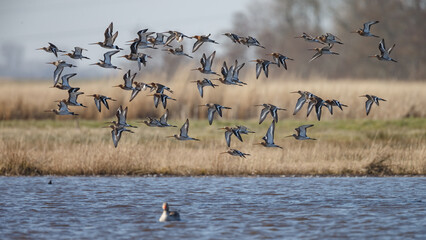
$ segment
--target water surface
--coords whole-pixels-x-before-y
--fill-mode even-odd
[[[225,177],[29,177],[0,177],[0,231],[3,239],[165,239],[283,239],[426,239],[426,178],[311,178],[247,177],[243,178]],[[162,212],[161,206],[164,201],[169,202],[171,210],[179,210],[183,222],[161,223],[158,220]],[[51,178],[54,184],[47,184]]]

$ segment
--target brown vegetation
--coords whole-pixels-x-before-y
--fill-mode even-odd
[[[345,120],[316,123],[310,130],[309,135],[318,139],[317,141],[300,141],[283,137],[293,133],[294,128],[303,122],[282,119],[276,127],[276,143],[285,149],[271,149],[253,144],[260,141],[267,128],[267,124],[258,125],[254,119],[243,123],[254,130],[255,134],[243,136],[244,143],[232,138],[231,146],[251,155],[243,159],[219,153],[226,151],[223,131],[217,129],[221,126],[232,125],[243,122],[216,122],[209,127],[206,120],[191,120],[190,135],[201,139],[201,142],[183,142],[165,137],[179,132],[177,128],[150,128],[140,124],[133,134],[124,134],[117,149],[113,147],[110,130],[101,127],[102,123],[90,121],[82,121],[76,126],[72,120],[39,121],[3,121],[0,127],[1,134],[0,143],[0,175],[146,175],[150,174],[187,176],[192,175],[366,175],[378,176],[399,175],[426,175],[426,136],[425,119],[415,119],[384,121]],[[179,126],[184,121],[170,121]]]
[[[367,81],[328,81],[320,79],[315,81],[302,81],[295,79],[275,79],[255,80],[246,76],[248,85],[243,87],[221,85],[215,89],[206,88],[204,100],[199,97],[196,86],[189,82],[194,77],[184,69],[167,83],[162,76],[145,74],[140,80],[147,82],[156,81],[166,83],[176,92],[172,95],[179,101],[169,101],[170,123],[181,127],[185,118],[190,117],[190,136],[200,138],[202,142],[182,142],[164,137],[178,133],[178,128],[149,128],[139,122],[146,115],[162,115],[164,109],[154,109],[152,98],[146,96],[148,92],[141,92],[132,103],[127,102],[131,93],[110,87],[120,82],[121,78],[85,82],[78,80],[73,84],[88,94],[101,93],[119,100],[112,103],[110,111],[97,112],[92,98],[81,96],[81,101],[90,107],[86,109],[70,107],[81,116],[57,116],[42,111],[55,107],[54,100],[66,98],[67,92],[56,89],[49,89],[50,82],[3,82],[0,86],[0,144],[0,175],[145,175],[149,174],[178,175],[370,175],[378,176],[395,175],[426,175],[426,128],[425,111],[421,104],[426,102],[425,82]],[[324,108],[323,119],[319,123],[313,115],[306,119],[304,108],[296,117],[291,114],[299,94],[288,93],[299,89],[311,91],[325,98],[335,98],[348,105],[343,112],[337,109],[332,117]],[[264,148],[253,143],[260,142],[268,127],[269,119],[262,125],[256,124],[260,109],[252,106],[264,102],[269,102],[288,109],[280,114],[280,120],[276,129],[276,144],[283,146],[285,150]],[[117,149],[113,147],[110,130],[103,127],[105,122],[113,117],[119,103],[129,106],[129,123],[139,125],[134,134],[125,133]],[[244,143],[232,139],[231,146],[251,155],[246,160],[219,153],[226,151],[226,147],[223,132],[217,128],[236,124],[243,124],[254,130],[255,134],[244,136]],[[207,123],[205,109],[198,109],[197,104],[216,102],[233,108],[224,112],[223,118],[216,118],[212,126]],[[298,141],[283,136],[293,134],[294,128],[305,123],[316,124],[309,131],[310,136],[319,139],[316,141]],[[365,116],[364,99],[357,96],[367,93],[375,94],[388,100],[378,107],[374,105],[369,117]]]
[[[137,81],[150,82],[154,81],[163,83],[171,87],[175,93],[170,95],[179,101],[168,101],[169,112],[172,119],[200,118],[204,119],[207,115],[205,107],[200,109],[197,105],[212,102],[231,107],[231,111],[224,111],[224,119],[248,119],[257,118],[260,109],[252,106],[256,104],[271,103],[289,110],[283,113],[283,118],[298,119],[306,119],[306,109],[301,110],[295,117],[291,114],[299,95],[289,92],[300,90],[307,90],[326,99],[336,99],[350,106],[342,112],[338,109],[332,117],[326,110],[323,114],[323,120],[340,119],[357,119],[366,118],[364,104],[366,99],[358,96],[365,94],[374,94],[389,101],[382,103],[380,107],[374,106],[368,119],[399,119],[405,117],[426,117],[426,112],[422,104],[426,101],[426,96],[423,91],[426,87],[426,82],[422,81],[412,82],[404,82],[388,80],[358,80],[344,79],[332,81],[323,79],[304,81],[292,78],[273,78],[274,72],[286,71],[281,69],[270,68],[270,79],[254,79],[255,65],[248,64],[241,79],[249,84],[243,87],[221,85],[215,88],[205,88],[205,95],[203,99],[199,96],[195,83],[189,81],[199,79],[199,75],[189,71],[189,65],[168,79],[164,74],[144,73],[137,76]],[[54,114],[43,112],[56,107],[55,100],[67,98],[68,92],[50,87],[51,81],[35,82],[3,82],[0,86],[0,119],[4,120],[19,119],[39,119],[54,118],[63,119],[63,116],[57,118]],[[100,93],[119,100],[111,103],[111,110],[98,113],[95,107],[92,97],[80,96],[79,101],[90,107],[86,108],[70,107],[72,111],[80,114],[79,118],[99,120],[110,118],[115,115],[115,111],[119,105],[129,106],[128,118],[132,119],[155,115],[160,116],[164,111],[160,105],[159,109],[154,109],[152,97],[148,97],[149,92],[142,91],[132,102],[128,101],[131,92],[111,87],[122,82],[121,75],[114,78],[92,81],[83,80],[76,78],[72,85],[78,87],[87,94]],[[315,120],[314,115],[310,115],[309,120]]]

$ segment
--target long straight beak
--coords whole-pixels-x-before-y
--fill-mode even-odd
[[[92,63],[94,64],[88,64],[91,65],[97,65],[97,63]]]
[[[35,50],[45,50],[42,48],[38,48]]]
[[[285,138],[294,136],[292,135],[287,135],[289,136],[285,136]]]
[[[191,71],[194,71],[199,69],[191,69]]]
[[[89,43],[89,45],[97,45],[99,43]]]

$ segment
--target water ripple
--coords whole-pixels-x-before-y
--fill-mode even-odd
[[[179,178],[83,177],[53,177],[53,185],[48,185],[49,177],[0,177],[0,228],[3,238],[60,239],[66,238],[79,239],[127,239],[131,238],[142,239],[178,238],[189,239],[321,239],[426,239],[426,178],[260,178],[188,177]],[[159,223],[158,219],[161,214],[161,206],[164,201],[169,202],[171,209],[180,211],[183,222]]]

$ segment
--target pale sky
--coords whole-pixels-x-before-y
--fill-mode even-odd
[[[20,64],[29,62],[36,63],[56,60],[53,55],[42,51],[35,51],[36,48],[47,46],[47,42],[51,42],[57,45],[60,49],[71,50],[76,45],[90,50],[85,54],[95,61],[106,51],[100,47],[88,45],[87,43],[103,41],[103,34],[110,22],[114,22],[114,31],[120,31],[116,43],[127,51],[128,46],[123,45],[125,41],[135,38],[138,30],[145,28],[155,32],[161,32],[171,30],[178,30],[188,35],[196,35],[212,33],[214,36],[232,27],[233,14],[240,11],[244,11],[252,0],[223,0],[207,1],[181,0],[177,1],[171,0],[156,1],[152,0],[130,0],[126,1],[112,0],[42,0],[38,1],[30,0],[13,0],[2,3],[0,10],[0,24],[2,31],[0,38],[0,51],[5,52],[5,46],[13,45],[21,47],[22,52],[19,56],[19,61],[15,59]],[[5,65],[6,58],[0,56],[0,65]],[[51,69],[42,64],[41,69]],[[0,71],[0,76],[5,74]]]

